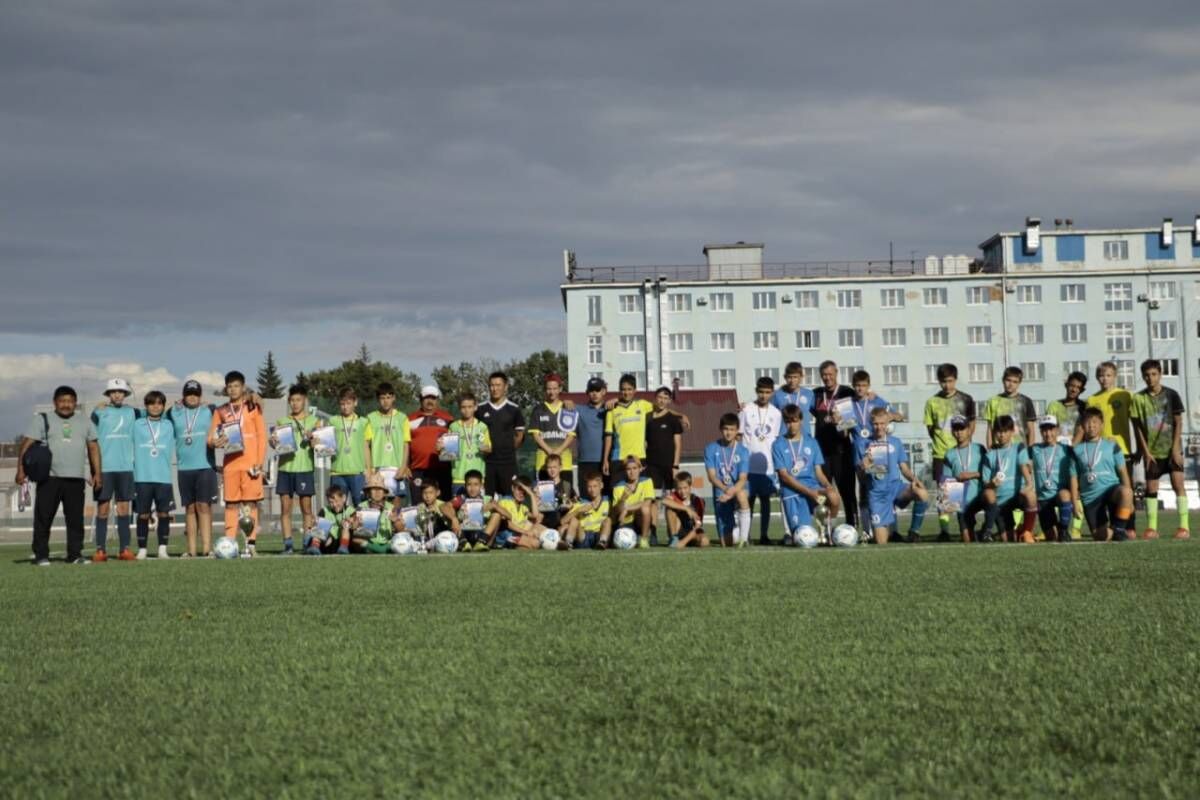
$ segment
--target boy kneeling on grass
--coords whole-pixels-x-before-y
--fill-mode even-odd
[[[624,462],[625,480],[613,487],[611,515],[614,527],[634,526],[639,535],[638,548],[650,548],[650,531],[653,520],[654,504],[656,493],[651,479],[641,477],[642,469],[641,460],[635,456],[628,456]]]
[[[346,492],[341,486],[331,485],[326,491],[326,505],[317,514],[315,527],[305,532],[304,546],[306,554],[316,556],[333,553],[348,554],[355,511],[349,506]]]
[[[975,541],[975,526],[979,513],[986,511],[982,487],[982,470],[987,451],[983,445],[972,441],[972,427],[969,418],[956,414],[950,419],[949,426],[956,443],[954,447],[947,450],[944,457],[943,481],[954,480],[963,484],[963,495],[961,505],[956,514],[962,543]]]
[[[1127,529],[1133,510],[1133,494],[1123,454],[1118,442],[1100,437],[1105,419],[1100,408],[1090,406],[1081,413],[1083,432],[1083,439],[1072,448],[1074,467],[1070,479],[1072,496],[1076,512],[1084,517],[1096,541],[1124,541],[1128,539]],[[1113,524],[1109,530],[1110,517]]]
[[[465,552],[470,551],[485,551],[489,548],[485,531],[488,503],[483,494],[483,473],[472,468],[464,473],[463,491],[455,496],[450,505],[455,512],[460,528],[461,550]]]
[[[674,481],[674,490],[664,495],[663,502],[666,509],[666,518],[670,538],[669,545],[681,550],[691,545],[703,548],[710,546],[709,538],[703,528],[704,501],[692,492],[692,475],[685,471],[681,471],[676,474]]]
[[[373,473],[367,480],[363,487],[365,498],[359,505],[353,520],[350,545],[352,552],[375,554],[387,553],[389,549],[389,541],[391,537],[394,511],[393,506],[387,499],[388,490],[383,478],[377,473]]]
[[[896,507],[903,508],[912,502],[913,506],[912,518],[908,542],[920,542],[919,532],[928,503],[928,494],[923,485],[912,473],[905,449],[899,439],[888,434],[888,427],[891,421],[891,412],[884,408],[876,408],[871,413],[873,438],[857,440],[859,473],[867,483],[868,510],[876,544],[888,543],[891,527],[896,524]]]
[[[562,522],[565,526],[564,541],[568,542],[570,547],[579,548],[606,548],[612,531],[611,509],[610,502],[603,495],[603,476],[598,472],[592,471],[583,476],[586,497],[577,502],[562,518]]]
[[[772,447],[772,461],[779,479],[782,511],[787,532],[785,544],[794,543],[794,537],[801,527],[814,524],[814,511],[818,517],[818,534],[822,541],[828,542],[828,523],[839,512],[841,497],[822,469],[824,462],[822,452],[815,438],[803,431],[803,415],[799,406],[789,405],[782,411],[786,434],[776,439]]]
[[[1017,541],[1015,512],[1022,511],[1020,542],[1034,543],[1033,528],[1037,520],[1037,502],[1034,488],[1032,467],[1026,446],[1014,441],[1016,426],[1012,416],[1002,415],[996,419],[991,428],[995,446],[984,458],[983,469],[985,513],[985,529],[980,541],[990,541],[997,524],[1002,524],[1001,537],[1004,542]]]
[[[1032,468],[1034,474],[1040,527],[1047,542],[1070,542],[1072,538],[1073,503],[1070,485],[1072,460],[1070,448],[1059,441],[1059,422],[1055,416],[1047,415],[1038,419],[1038,426],[1042,441],[1030,449]]]
[[[704,459],[707,476],[713,488],[713,502],[717,531],[723,546],[744,548],[748,542],[751,517],[748,493],[746,489],[750,456],[748,449],[738,441],[740,423],[736,414],[726,413],[719,420],[720,438],[706,445]]]
[[[512,496],[503,497],[489,505],[491,513],[486,527],[487,543],[489,548],[496,547],[531,549],[540,547],[540,536],[546,529],[541,523],[541,516],[536,507],[536,503],[529,504],[532,493],[528,486],[517,476],[513,476],[511,483]]]

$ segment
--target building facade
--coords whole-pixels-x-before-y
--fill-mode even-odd
[[[1185,428],[1200,428],[1200,240],[1194,226],[1109,230],[1042,229],[1031,219],[1023,231],[996,234],[980,245],[982,257],[973,261],[960,256],[899,263],[764,264],[760,245],[710,246],[704,250],[715,267],[575,267],[571,256],[562,290],[568,324],[569,386],[578,387],[593,375],[614,383],[624,372],[636,375],[640,389],[673,384],[686,388],[735,388],[743,401],[752,397],[756,377],[767,374],[779,381],[786,362],[799,361],[806,367],[806,385],[817,383],[816,364],[828,358],[839,364],[843,383],[856,368],[869,370],[875,391],[897,406],[911,422],[896,429],[903,438],[923,438],[921,417],[925,400],[937,390],[935,368],[946,361],[959,366],[959,387],[980,401],[998,392],[1005,365],[1020,365],[1025,372],[1024,390],[1040,409],[1061,394],[1065,374],[1079,369],[1090,377],[1086,395],[1095,389],[1094,367],[1107,359],[1117,363],[1120,384],[1133,390],[1143,386],[1137,366],[1149,356],[1163,360],[1166,384],[1180,392],[1188,410]]]

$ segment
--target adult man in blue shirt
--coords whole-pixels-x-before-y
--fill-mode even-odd
[[[601,474],[604,480],[604,490],[607,495],[611,492],[611,476],[604,474],[602,469],[603,457],[604,429],[607,412],[606,399],[606,384],[603,379],[592,377],[586,384],[588,400],[587,405],[577,406],[578,418],[576,428],[577,456],[576,460],[580,485],[584,485],[587,475],[593,472]],[[614,452],[614,457],[620,454]]]

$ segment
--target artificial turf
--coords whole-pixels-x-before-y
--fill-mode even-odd
[[[332,557],[30,567],[23,546],[0,549],[0,669],[4,714],[0,735],[0,783],[6,796],[270,797],[427,796],[562,797],[895,796],[1157,795],[1183,797],[1199,794],[1200,546],[1168,540],[1119,544],[874,546],[843,550],[664,551]]]

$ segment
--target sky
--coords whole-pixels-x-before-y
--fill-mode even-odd
[[[1200,20],[1192,2],[1095,0],[1060,2],[922,2],[659,0],[456,2],[317,1],[165,3],[160,0],[0,3],[0,436],[24,428],[30,407],[64,381],[92,398],[110,375],[126,377],[137,390],[173,389],[193,374],[214,387],[227,369],[253,373],[271,349],[285,378],[350,359],[364,341],[375,356],[426,376],[435,364],[567,348],[559,285],[564,247],[576,250],[580,265],[700,264],[705,242],[764,241],[767,261],[882,258],[893,241],[897,256],[967,253],[995,231],[1017,229],[1026,215],[1074,218],[1077,227],[1154,226],[1166,215],[1186,225],[1200,208]]]

